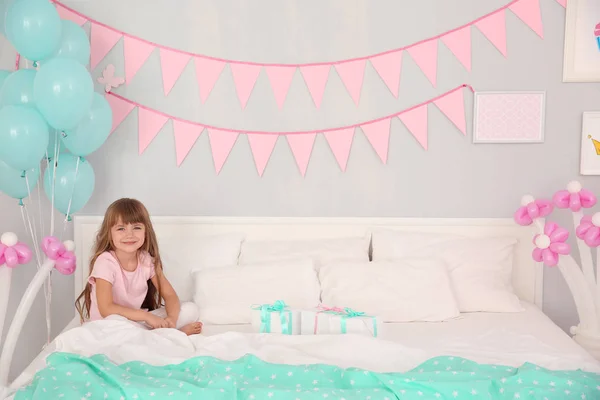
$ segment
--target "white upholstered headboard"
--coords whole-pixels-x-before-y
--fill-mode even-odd
[[[332,218],[304,217],[211,217],[189,216],[160,216],[151,218],[159,241],[163,237],[177,238],[182,241],[197,241],[201,236],[226,233],[246,233],[246,241],[261,240],[288,240],[354,237],[366,235],[374,226],[407,231],[450,233],[473,237],[501,236],[518,238],[513,274],[513,286],[518,296],[523,300],[537,304],[541,309],[543,284],[543,266],[533,261],[531,255],[533,236],[536,232],[534,227],[521,227],[508,218]],[[96,234],[102,220],[102,216],[75,216],[74,225],[77,261],[77,269],[75,273],[75,297],[79,295],[85,286],[89,272],[89,261]]]

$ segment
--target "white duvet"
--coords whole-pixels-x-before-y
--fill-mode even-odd
[[[230,332],[209,336],[197,335],[189,337],[178,331],[170,329],[146,330],[131,322],[115,320],[105,320],[86,324],[63,333],[55,341],[52,349],[46,349],[46,353],[53,351],[76,353],[85,356],[104,354],[117,364],[136,360],[155,365],[179,363],[194,356],[211,356],[226,360],[233,360],[248,354],[252,354],[268,362],[291,364],[324,363],[344,367],[356,367],[379,372],[403,372],[414,368],[430,358],[443,355],[451,355],[467,358],[480,363],[508,365],[517,367],[528,361],[546,368],[561,370],[581,369],[600,373],[600,364],[584,352],[569,352],[553,347],[531,335],[514,333],[508,330],[494,329],[483,335],[462,338],[451,337],[423,347],[408,346],[389,340],[359,335],[333,335],[299,336]],[[24,374],[12,385],[17,388],[27,383],[32,378],[31,374]],[[40,357],[34,364],[33,372],[45,367],[45,357]]]

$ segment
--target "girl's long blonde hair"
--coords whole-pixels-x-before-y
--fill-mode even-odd
[[[111,228],[116,225],[120,220],[123,225],[139,223],[145,225],[145,240],[143,245],[138,251],[138,258],[141,251],[146,251],[153,259],[157,277],[161,277],[163,270],[156,237],[148,212],[144,205],[138,200],[126,198],[122,198],[112,203],[108,208],[105,214],[103,222],[96,238],[93,254],[89,266],[89,273],[90,275],[97,259],[102,253],[114,250],[111,234]],[[160,284],[156,288],[151,280],[147,280],[148,292],[141,307],[150,310],[155,310],[161,306],[162,294]],[[77,299],[75,303],[76,308],[79,313],[82,322],[90,317],[91,297],[91,285],[88,281],[84,290]]]

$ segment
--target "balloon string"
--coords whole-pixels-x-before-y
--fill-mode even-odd
[[[52,270],[50,273],[45,283],[44,288],[44,292],[46,299],[46,314],[47,336],[47,340],[46,345],[50,344],[51,340],[51,312],[52,290]],[[45,287],[47,283],[47,288]]]
[[[58,167],[59,155],[58,130],[55,130],[54,158],[52,160],[53,169],[52,172],[52,178],[51,209],[51,223],[50,236],[54,236],[54,228],[55,224],[54,217],[55,192],[56,173],[57,165]]]
[[[70,216],[70,212],[72,203],[73,193],[74,195],[75,186],[77,182],[78,172],[79,167],[82,157],[78,157],[77,160],[76,164],[74,181],[67,209],[63,225],[63,232],[61,236],[61,240],[64,235],[66,230],[67,222],[71,220]]]
[[[41,198],[41,188],[43,181],[43,177],[41,174],[42,169],[40,164],[40,170],[39,168],[40,173],[38,177],[37,193],[38,203],[39,220],[40,224],[40,236],[39,238],[40,242],[43,238],[44,232],[45,231],[44,220],[42,211]]]
[[[600,247],[597,247],[596,250],[596,281],[597,291],[600,293]],[[600,300],[600,295],[599,296],[599,302]]]
[[[50,309],[51,296],[50,298],[51,289],[50,276],[43,284],[44,289],[45,307],[46,314],[47,336],[48,344],[50,337],[51,331],[50,314],[51,310]],[[27,218],[30,228],[32,234],[31,235],[34,246],[39,270],[41,267],[41,256],[40,249],[35,226],[35,222],[32,226],[30,213],[29,213],[27,208],[25,208]],[[28,190],[29,199],[32,203],[33,201],[31,194],[31,190],[27,174],[25,174],[26,185]],[[42,217],[40,214],[40,220]],[[40,234],[44,234],[41,231]]]
[[[22,200],[22,198],[19,203],[21,214],[23,222],[25,228],[26,234],[29,234],[29,231],[25,216],[24,211],[24,204]]]
[[[14,66],[15,71],[18,71],[19,69],[20,62],[21,56],[18,52],[16,55],[15,64],[15,68]]]
[[[38,269],[41,268],[41,256],[39,248],[39,244],[37,236],[37,231],[34,222],[33,226],[31,222],[31,217],[29,212],[27,208],[25,208],[26,214],[30,228],[32,241],[35,249]],[[27,175],[25,175],[25,179],[29,198],[30,202],[33,202],[31,194],[31,190],[29,182]]]

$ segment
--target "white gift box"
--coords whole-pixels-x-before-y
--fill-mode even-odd
[[[277,302],[272,305],[260,305],[252,307],[252,317],[251,321],[254,331],[261,333],[276,333],[292,335],[299,335],[301,332],[301,311],[296,309],[292,309],[286,306],[281,309],[276,309],[282,307],[273,307]]]
[[[380,320],[376,316],[362,315],[358,315],[330,312],[316,309],[314,310],[302,310],[301,319],[301,335],[329,334],[344,334],[348,333],[357,334],[362,334],[377,337],[380,330]]]

